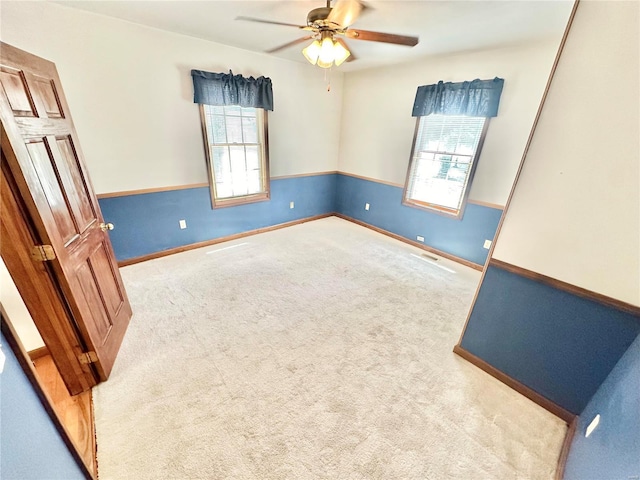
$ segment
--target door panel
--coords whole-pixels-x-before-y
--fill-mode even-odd
[[[5,91],[6,96],[13,114],[16,117],[24,116],[35,117],[35,107],[31,104],[29,95],[26,93],[27,88],[25,80],[19,70],[2,66],[0,69],[0,80]]]
[[[0,110],[3,126],[2,148],[21,195],[43,242],[52,245],[56,255],[51,265],[80,334],[90,350],[96,353],[98,360],[94,365],[102,380],[107,380],[131,316],[131,311],[108,235],[100,228],[104,221],[89,178],[65,97],[54,64],[5,44],[1,44],[0,59],[2,90],[0,97]]]
[[[119,313],[125,304],[125,298],[117,282],[114,281],[115,277],[109,257],[108,253],[101,243],[89,258],[89,264],[96,279],[96,283],[100,288],[100,294],[105,310],[110,318],[115,318]]]
[[[92,325],[96,328],[91,332],[93,337],[100,346],[104,345],[112,330],[113,325],[109,315],[107,314],[102,295],[97,286],[97,279],[89,258],[86,263],[80,265],[77,270],[76,275],[76,279],[80,288],[83,293],[83,299],[87,308],[95,313],[95,319]]]
[[[57,232],[61,239],[63,244],[67,244],[78,236],[78,232],[64,191],[58,180],[57,174],[52,165],[52,158],[51,147],[47,138],[40,139],[31,139],[26,142],[27,148],[31,161],[31,166],[39,181],[44,198],[52,214]]]
[[[82,180],[82,178],[76,175],[71,175],[71,172],[79,170],[79,161],[72,146],[70,136],[56,138],[58,155],[54,155],[54,160],[56,164],[56,169],[63,185],[63,189],[70,198],[68,202],[72,208],[74,220],[78,233],[82,235],[89,227],[95,223],[97,216],[89,201],[90,195],[87,186]]]
[[[58,96],[55,88],[55,84],[52,80],[38,76],[33,76],[33,84],[35,88],[34,97],[38,99],[42,102],[42,106],[48,118],[62,118],[63,116],[61,107],[59,103]]]

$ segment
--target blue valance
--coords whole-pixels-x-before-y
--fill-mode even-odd
[[[194,103],[218,106],[231,105],[238,105],[242,107],[253,107],[273,111],[273,96],[271,79],[263,76],[256,78],[252,77],[246,78],[241,75],[234,75],[230,70],[229,74],[208,72],[196,70],[191,70],[194,87]]]
[[[492,80],[475,80],[456,83],[440,81],[436,84],[422,86],[418,87],[414,104],[412,116],[425,116],[430,114],[451,115],[461,115],[481,117],[493,117],[497,116],[500,98],[505,80],[497,77]]]

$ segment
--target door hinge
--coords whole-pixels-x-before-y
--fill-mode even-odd
[[[56,257],[55,251],[51,245],[35,245],[32,250],[32,258],[36,261],[44,262],[45,261],[49,261],[55,259]]]
[[[94,363],[98,361],[98,357],[94,351],[88,351],[90,352],[85,352],[79,355],[78,359],[81,364],[87,364]]]

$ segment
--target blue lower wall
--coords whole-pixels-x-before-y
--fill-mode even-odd
[[[340,174],[337,179],[336,196],[336,211],[345,215],[415,241],[418,235],[423,236],[427,245],[436,249],[480,265],[485,263],[489,251],[483,247],[485,239],[493,240],[503,210],[467,203],[462,221],[417,208],[402,205],[403,188]],[[365,203],[370,203],[370,210],[365,210]]]
[[[0,374],[0,423],[1,427],[0,444],[0,478],[21,480],[36,479],[81,479],[85,478],[53,424],[11,349],[2,334],[0,347],[6,358],[4,368]]]
[[[599,480],[604,479],[619,480],[640,479],[640,335],[624,355],[591,400],[579,417],[575,435],[570,450],[565,469],[564,480]],[[601,414],[600,423],[588,438],[585,437],[586,428],[596,414]]]
[[[209,188],[205,187],[105,198],[99,201],[105,221],[113,223],[116,228],[109,233],[118,260],[122,261],[174,248],[323,214],[337,212],[415,241],[417,235],[424,236],[426,245],[477,264],[483,265],[489,251],[483,248],[484,239],[493,239],[502,210],[468,203],[462,220],[457,220],[423,210],[402,205],[402,188],[340,174],[321,174],[309,176],[275,179],[271,180],[271,200],[233,207],[212,209]],[[180,219],[187,220],[187,229],[179,229]],[[295,201],[295,209],[288,208],[291,201]],[[369,211],[363,210],[366,202],[371,206]]]
[[[116,227],[110,234],[116,257],[120,261],[198,242],[222,237],[318,215],[334,212],[336,174],[276,179],[271,180],[271,200],[232,207],[212,209],[209,188],[204,187],[99,199],[99,203],[106,222],[112,222]],[[179,229],[180,219],[186,219],[187,229]],[[293,210],[289,206],[290,201],[296,202]]]
[[[632,315],[490,265],[485,275],[461,343],[462,347],[511,377],[575,414],[580,413],[640,332],[640,319]]]

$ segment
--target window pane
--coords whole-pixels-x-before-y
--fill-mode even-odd
[[[257,121],[255,117],[242,117],[242,123],[244,143],[258,143]]]
[[[451,171],[452,164],[450,156],[439,155],[432,159],[418,159],[416,163],[416,173],[411,198],[419,201],[451,208],[458,208],[459,201],[464,183],[464,179],[461,183],[457,176],[457,168]]]
[[[224,116],[215,115],[210,117],[213,140],[214,143],[221,144],[227,143],[226,135],[225,120]]]
[[[224,107],[220,106],[216,106],[206,105],[204,106],[207,107],[212,114],[220,115],[224,115]]]
[[[247,171],[247,189],[249,194],[259,193],[262,189],[261,183],[260,172],[257,170]]]
[[[464,157],[454,156],[447,172],[446,179],[450,182],[456,182],[462,185],[466,184],[467,177],[470,171],[470,157]]]
[[[231,146],[230,149],[231,166],[232,176],[233,192],[234,196],[243,195],[248,194],[246,171],[245,155],[243,146]]]
[[[458,132],[459,135],[458,142],[453,152],[468,155],[473,155],[473,153],[476,149],[482,132],[483,123],[481,124],[474,124],[460,125]]]
[[[222,183],[216,182],[216,190],[217,198],[228,198],[233,197],[233,193],[231,184],[229,183]]]
[[[246,168],[245,163],[244,146],[229,146],[230,153],[231,165],[231,170],[234,175],[240,172],[244,172]]]
[[[230,175],[229,156],[228,147],[214,146],[213,145],[212,150],[214,172],[217,182],[222,181],[224,177]]]
[[[246,165],[247,171],[259,171],[260,167],[260,163],[258,146],[245,146],[246,158]]]
[[[477,117],[431,115],[420,119],[414,149],[414,158],[411,165],[410,179],[407,191],[407,198],[421,202],[456,210],[460,209],[477,147],[484,127],[485,119]]]
[[[229,158],[229,150],[227,146],[223,147],[215,146],[212,148],[212,152],[214,171],[214,176],[216,183],[216,193],[219,198],[226,198],[232,196],[231,181],[231,174]]]
[[[240,116],[241,114],[241,107],[239,106],[226,106],[224,107],[225,115],[230,116]]]
[[[242,106],[241,111],[243,117],[256,117],[257,112],[256,108],[250,107],[243,107]]]
[[[242,136],[242,132],[241,117],[226,116],[227,143],[243,143]]]

